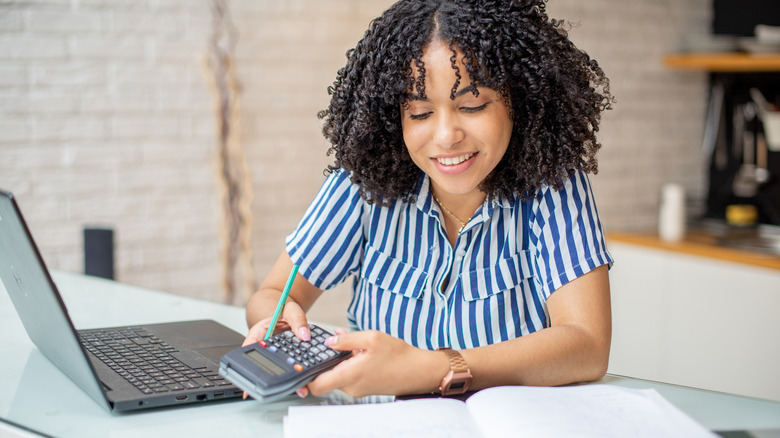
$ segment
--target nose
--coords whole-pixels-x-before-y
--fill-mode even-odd
[[[456,115],[446,112],[440,112],[437,118],[435,126],[434,140],[438,146],[449,149],[464,139],[465,135],[464,131]]]

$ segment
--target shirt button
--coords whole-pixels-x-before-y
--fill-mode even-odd
[[[456,253],[458,257],[463,258],[465,256],[466,252],[463,250],[461,249],[456,252]]]

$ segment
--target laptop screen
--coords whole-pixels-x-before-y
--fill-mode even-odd
[[[49,274],[11,193],[0,190],[0,280],[8,293],[27,332],[33,342],[49,360],[54,363],[85,391],[100,404],[107,405],[107,401],[89,361],[79,342],[65,306]]]

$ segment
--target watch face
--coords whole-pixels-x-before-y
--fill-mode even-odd
[[[456,395],[465,393],[469,388],[472,378],[470,371],[460,372],[455,372],[451,370],[444,378],[441,385],[441,395]]]
[[[463,389],[465,390],[466,385],[466,381],[455,381],[450,384],[450,385],[448,389],[451,391],[455,391]]]

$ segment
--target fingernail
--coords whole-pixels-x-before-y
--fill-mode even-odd
[[[309,341],[311,339],[311,335],[308,327],[301,327],[299,330],[300,338],[305,341]]]
[[[306,387],[302,387],[296,390],[296,394],[301,398],[305,398],[306,397],[308,392],[306,389]]]
[[[338,336],[331,336],[325,339],[325,344],[329,346],[332,346],[336,344],[338,340]]]
[[[248,396],[248,393],[247,392],[243,392],[242,399],[246,400]]]

